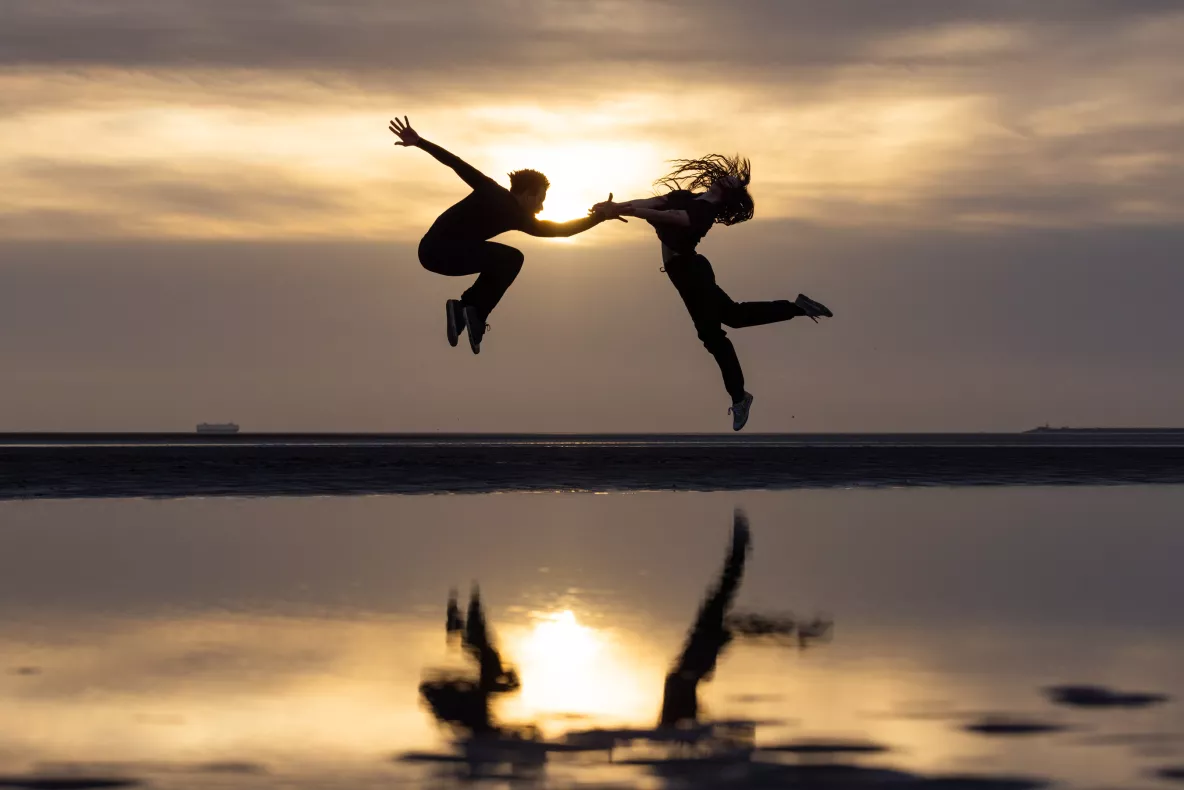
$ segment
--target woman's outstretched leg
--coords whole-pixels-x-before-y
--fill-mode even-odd
[[[742,328],[786,321],[798,316],[810,317],[816,321],[818,317],[833,317],[833,313],[824,305],[800,293],[795,301],[782,300],[758,302],[736,302],[717,285],[718,308],[722,324],[731,328]]]
[[[790,320],[795,317],[805,315],[805,311],[795,303],[787,300],[756,302],[735,302],[722,289],[717,286],[721,319],[722,324],[731,328],[741,328],[776,323]]]

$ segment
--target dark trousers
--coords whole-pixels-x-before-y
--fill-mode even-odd
[[[722,327],[739,328],[786,321],[805,313],[795,304],[787,300],[759,302],[735,302],[716,284],[714,272],[709,261],[701,255],[677,256],[665,264],[665,271],[679,293],[691,317],[700,339],[719,365],[725,386],[734,403],[741,400],[745,394],[743,373],[734,348]]]
[[[488,241],[464,241],[424,237],[419,246],[419,257],[422,265],[431,272],[448,276],[479,275],[474,284],[461,295],[461,302],[476,308],[484,319],[488,317],[517,276],[523,266],[524,254],[517,249],[500,243]]]

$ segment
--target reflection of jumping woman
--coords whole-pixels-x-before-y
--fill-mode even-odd
[[[722,327],[738,328],[780,322],[802,315],[815,319],[834,315],[825,306],[799,293],[796,301],[736,302],[718,285],[710,262],[694,250],[715,222],[729,226],[752,218],[755,207],[747,189],[752,174],[749,160],[712,154],[699,159],[676,161],[677,168],[657,183],[671,190],[662,196],[626,202],[597,204],[595,210],[645,219],[654,227],[662,244],[664,269],[685,304],[700,338],[720,367],[725,386],[732,399],[733,429],[739,432],[747,421],[753,396],[745,390],[743,373],[733,346]]]
[[[676,664],[666,677],[659,726],[665,728],[698,724],[698,708],[697,689],[700,682],[713,674],[720,654],[733,637],[726,618],[738,590],[751,544],[750,530],[747,518],[741,510],[735,510],[731,548],[718,581],[702,605]]]

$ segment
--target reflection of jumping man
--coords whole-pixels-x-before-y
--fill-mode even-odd
[[[542,209],[550,182],[538,171],[526,169],[510,173],[510,190],[505,188],[456,156],[421,137],[405,118],[391,121],[389,128],[399,139],[396,145],[420,148],[453,170],[473,191],[438,217],[419,244],[419,259],[428,271],[448,276],[479,275],[475,283],[456,300],[450,299],[446,303],[448,341],[454,347],[458,344],[459,334],[467,328],[470,347],[474,354],[479,353],[488,317],[517,276],[525,258],[519,249],[488,240],[506,231],[517,230],[537,237],[568,237],[590,229],[606,219],[604,211],[594,211],[585,217],[561,223],[536,219]]]
[[[421,684],[420,691],[438,720],[458,727],[470,735],[497,733],[499,729],[491,715],[490,704],[492,696],[515,691],[521,686],[516,670],[505,666],[489,632],[478,590],[474,584],[466,618],[461,616],[454,591],[450,592],[446,617],[446,632],[449,637],[459,633],[464,651],[477,663],[479,675],[476,684],[467,679],[457,678],[427,681]]]
[[[508,692],[518,689],[520,685],[517,674],[513,669],[504,667],[499,653],[491,640],[481,604],[479,590],[473,585],[464,636],[464,648],[478,663],[480,672],[479,679],[479,688],[487,694]]]

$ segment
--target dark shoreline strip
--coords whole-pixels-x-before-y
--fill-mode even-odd
[[[0,447],[0,499],[107,497],[259,496],[460,493],[548,491],[733,490],[860,487],[1184,484],[1184,447],[847,446],[498,445],[390,445],[282,446],[278,445],[178,446],[141,445]]]

